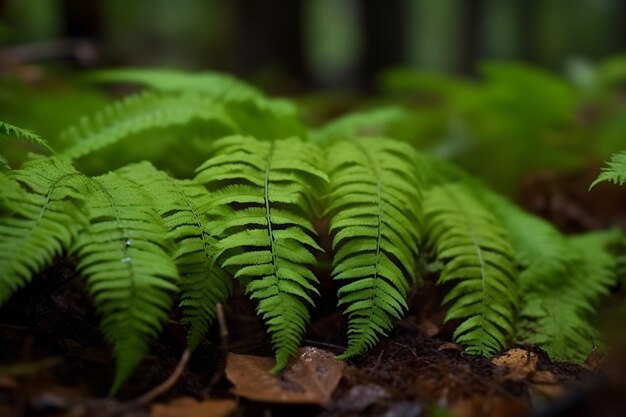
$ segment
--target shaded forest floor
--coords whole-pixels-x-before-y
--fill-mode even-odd
[[[387,417],[446,416],[621,416],[626,408],[626,351],[615,345],[606,358],[594,352],[584,365],[551,362],[544,352],[533,346],[513,346],[501,356],[491,359],[469,356],[451,342],[453,325],[443,325],[444,310],[439,306],[443,289],[435,287],[433,277],[426,277],[424,286],[411,294],[409,302],[411,309],[405,319],[399,322],[391,334],[365,355],[350,361],[340,370],[341,376],[331,398],[324,406],[311,404],[276,404],[280,396],[274,396],[260,380],[257,388],[266,401],[253,401],[233,394],[233,385],[226,376],[227,352],[259,356],[271,356],[271,347],[262,324],[255,314],[253,304],[237,289],[233,298],[224,307],[224,316],[190,358],[183,371],[156,400],[137,401],[145,392],[151,392],[172,374],[183,355],[186,333],[178,317],[171,317],[164,327],[163,335],[153,343],[150,352],[114,401],[106,396],[113,374],[113,358],[99,331],[97,317],[71,259],[60,259],[37,279],[37,283],[18,293],[0,312],[0,416],[194,416],[383,416]],[[625,213],[621,189],[599,187],[593,198],[578,191],[594,171],[568,177],[538,174],[526,181],[522,200],[526,206],[552,220],[564,231],[576,232],[614,224],[623,225]],[[337,308],[333,283],[323,277],[322,295],[303,344],[338,354],[344,345],[344,321]],[[296,392],[307,389],[283,380],[283,389]]]

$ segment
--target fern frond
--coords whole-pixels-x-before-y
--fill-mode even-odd
[[[233,271],[235,277],[241,280],[251,298],[258,301],[257,311],[268,327],[276,354],[276,362],[273,373],[282,370],[290,357],[297,349],[309,317],[307,305],[314,305],[312,295],[317,293],[317,279],[310,269],[316,262],[313,251],[321,249],[316,242],[314,229],[309,220],[312,216],[313,187],[328,180],[318,168],[319,149],[297,139],[262,142],[249,137],[228,137],[215,142],[215,155],[199,167],[196,180],[207,185],[211,191],[211,198],[204,210],[215,219],[211,231],[218,239],[216,246],[216,257],[222,266]]]
[[[522,338],[543,348],[553,360],[583,362],[594,347],[600,343],[601,339],[592,323],[591,319],[601,296],[606,295],[617,280],[616,267],[616,259],[607,247],[621,238],[621,233],[614,231],[590,233],[568,239],[571,259],[566,270],[559,276],[560,282],[553,282],[538,289],[531,289],[523,294],[525,303],[521,312],[522,322]]]
[[[336,143],[327,150],[330,172],[330,193],[327,199],[327,212],[330,216],[330,232],[333,237],[333,279],[346,283],[339,290],[339,305],[345,306],[344,314],[348,317],[348,349],[340,358],[348,358],[361,354],[371,347],[393,327],[392,318],[401,318],[407,308],[406,299],[410,284],[415,281],[416,268],[415,263],[420,237],[420,216],[421,204],[420,185],[415,170],[416,154],[408,145],[386,139],[361,139]]]
[[[47,142],[36,134],[29,130],[21,128],[5,122],[0,121],[0,140],[4,137],[14,137],[21,140],[25,140],[44,148],[54,154],[54,152]],[[0,153],[0,167],[10,169],[10,166],[7,159]]]
[[[173,70],[159,69],[109,69],[92,73],[88,78],[101,82],[130,83],[143,85],[154,90],[173,93],[190,92],[203,95],[221,102],[252,102],[259,107],[267,109],[277,113],[290,114],[296,114],[296,108],[287,101],[266,98],[260,90],[228,74],[209,71],[198,73],[191,73]]]
[[[167,316],[172,301],[170,293],[177,290],[178,272],[170,254],[173,248],[170,241],[166,239],[167,232],[151,207],[151,203],[140,187],[113,172],[93,179],[90,183],[91,192],[86,205],[89,221],[87,228],[81,232],[73,248],[79,259],[78,269],[85,276],[98,311],[102,316],[101,326],[107,340],[112,343],[117,365],[115,377],[111,389],[112,393],[116,392],[141,359],[148,349],[148,340],[157,336],[161,328],[161,323]]]
[[[33,132],[29,130],[15,126],[6,122],[0,121],[0,138],[4,136],[12,136],[22,140],[28,141],[32,143],[42,147],[52,152],[53,151],[46,141],[42,138]]]
[[[84,117],[78,125],[72,127],[61,134],[62,138],[72,144],[61,153],[71,159],[77,159],[145,131],[184,126],[194,120],[209,121],[219,121],[236,132],[239,128],[222,106],[207,98],[195,94],[169,95],[146,92],[129,96],[114,103],[92,117]]]
[[[469,354],[490,355],[502,349],[513,332],[514,318],[519,304],[514,256],[505,228],[462,184],[449,184],[432,188],[426,193],[424,202],[426,230],[429,245],[435,249],[437,258],[445,264],[438,283],[454,283],[454,287],[442,301],[450,306],[445,320],[464,319],[454,332],[454,340],[464,346]]]
[[[385,136],[389,126],[405,122],[411,119],[411,113],[400,107],[389,106],[385,107],[351,113],[338,118],[311,132],[312,139],[319,143],[331,143],[345,138]]]
[[[612,155],[611,160],[607,162],[607,166],[603,168],[601,173],[595,181],[591,184],[590,189],[594,187],[597,184],[604,181],[609,181],[615,184],[622,185],[626,182],[626,151],[623,151]]]
[[[215,316],[217,304],[225,302],[231,291],[230,277],[213,262],[214,255],[212,237],[206,232],[207,220],[199,207],[206,206],[210,197],[206,188],[189,182],[175,179],[153,167],[150,163],[144,162],[126,167],[117,171],[118,174],[137,184],[149,195],[152,205],[161,217],[168,232],[167,236],[176,246],[173,257],[180,274],[181,307],[183,314],[183,322],[189,326],[188,345],[192,350],[201,342]]]
[[[85,193],[82,184],[84,177],[67,162],[61,159],[53,158],[25,164],[22,169],[11,171],[0,178],[0,250],[0,306],[4,303],[13,293],[31,280],[34,275],[52,263],[53,258],[62,254],[71,244],[85,220],[81,210]]]

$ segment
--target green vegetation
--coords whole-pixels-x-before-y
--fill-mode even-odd
[[[579,122],[571,120],[577,93],[563,81],[523,67],[486,66],[486,80],[480,85],[411,73],[391,73],[385,84],[391,92],[382,108],[364,110],[314,128],[303,121],[307,108],[292,102],[267,98],[259,91],[231,77],[213,73],[191,74],[167,71],[108,71],[91,75],[90,81],[141,84],[146,89],[114,102],[48,141],[57,154],[45,155],[46,145],[38,136],[5,123],[0,126],[7,135],[29,140],[41,148],[18,167],[14,156],[0,172],[0,304],[5,302],[60,256],[74,256],[101,318],[101,328],[117,359],[117,373],[111,391],[116,392],[149,349],[149,341],[158,336],[177,292],[191,350],[199,344],[215,316],[216,305],[228,299],[234,279],[242,284],[268,329],[276,355],[275,373],[281,371],[298,348],[319,294],[320,281],[313,271],[327,266],[318,261],[321,251],[331,250],[331,278],[338,283],[338,298],[348,323],[348,348],[340,357],[347,359],[365,352],[392,328],[408,309],[408,291],[419,286],[427,270],[437,274],[446,291],[447,319],[455,324],[454,340],[470,354],[493,355],[514,342],[536,343],[555,359],[582,362],[599,338],[591,319],[601,296],[617,282],[617,258],[609,249],[623,237],[617,230],[565,237],[550,224],[521,210],[477,179],[441,157],[450,157],[470,169],[479,163],[498,174],[484,177],[502,190],[534,166],[571,167],[587,149],[564,146],[562,152],[544,152]],[[618,155],[599,179],[623,183],[626,175],[624,155]],[[405,96],[416,89],[438,103],[429,109],[409,107]],[[332,247],[322,249],[320,235],[331,235]],[[611,146],[609,139],[593,146],[596,152]],[[445,140],[432,141],[438,131]],[[387,106],[392,97],[400,106]]]

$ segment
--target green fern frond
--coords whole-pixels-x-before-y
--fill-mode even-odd
[[[207,220],[200,207],[207,205],[210,196],[204,187],[185,181],[175,179],[153,167],[149,162],[128,166],[116,172],[140,186],[150,197],[152,205],[161,217],[168,232],[167,236],[176,246],[173,256],[180,274],[181,307],[183,312],[183,322],[189,326],[188,345],[192,350],[201,342],[214,318],[217,304],[225,302],[231,291],[230,277],[213,262],[213,238],[206,232]]]
[[[257,313],[263,318],[268,327],[276,354],[276,364],[272,372],[278,372],[286,366],[288,360],[296,351],[309,318],[307,304],[314,305],[312,294],[318,294],[317,279],[309,268],[317,262],[312,251],[321,249],[316,242],[314,229],[309,220],[312,216],[313,188],[328,180],[326,175],[318,169],[319,148],[296,139],[262,142],[249,137],[228,137],[215,142],[215,155],[199,167],[196,180],[207,185],[211,192],[211,198],[204,210],[215,219],[211,231],[217,238],[216,257],[221,266],[234,271],[234,276],[242,281],[250,297],[258,301]]]
[[[21,169],[8,172],[0,178],[0,306],[4,303],[13,293],[31,280],[34,275],[52,263],[54,257],[62,254],[71,244],[85,220],[81,210],[85,193],[82,184],[84,178],[67,162],[61,159],[54,158],[28,163]]]
[[[0,121],[0,137],[7,136],[12,136],[22,140],[25,140],[42,147],[53,153],[53,151],[45,140],[33,132],[29,130],[15,126],[6,122]]]
[[[116,392],[148,350],[148,339],[156,337],[160,331],[162,321],[166,318],[172,302],[170,293],[177,290],[178,272],[170,254],[173,248],[171,242],[166,238],[167,232],[152,208],[151,203],[140,187],[113,172],[93,179],[90,183],[91,190],[86,206],[89,224],[81,233],[72,249],[78,256],[78,269],[86,278],[97,308],[102,317],[101,326],[105,336],[113,345],[113,352],[117,362],[116,374],[110,392]]]
[[[521,292],[536,291],[555,285],[560,285],[569,265],[574,258],[571,247],[566,238],[552,225],[546,221],[527,213],[510,202],[505,198],[483,187],[474,186],[473,189],[487,206],[499,219],[507,229],[515,254],[520,273],[518,279]]]
[[[294,114],[298,111],[292,104],[287,101],[266,98],[260,90],[230,75],[221,73],[208,71],[199,73],[191,73],[173,70],[157,69],[109,69],[95,72],[89,75],[90,79],[101,82],[130,83],[143,85],[154,90],[173,93],[190,92],[203,95],[221,102],[252,102],[259,107],[267,109],[280,114]]]
[[[129,96],[114,103],[92,117],[84,117],[78,125],[71,127],[62,134],[62,138],[72,144],[61,153],[71,159],[77,159],[145,131],[184,126],[195,120],[208,121],[217,121],[229,127],[235,132],[239,130],[238,126],[227,113],[223,106],[207,98],[195,94],[169,95],[146,92]]]
[[[385,139],[362,139],[336,143],[327,150],[330,176],[330,193],[327,199],[327,212],[330,216],[330,232],[333,237],[333,279],[346,283],[339,290],[339,305],[345,306],[344,314],[348,317],[349,338],[347,351],[339,357],[345,359],[361,354],[371,347],[393,327],[392,318],[400,318],[407,309],[406,298],[411,283],[415,282],[417,246],[420,239],[420,216],[421,204],[420,185],[415,170],[416,154],[408,145]]]
[[[351,113],[338,118],[311,132],[311,136],[313,140],[319,143],[329,143],[346,138],[384,136],[387,132],[387,127],[411,120],[411,113],[400,107],[389,106],[385,107]]]
[[[435,249],[437,258],[445,264],[438,283],[455,283],[452,289],[442,301],[450,306],[445,320],[464,319],[454,332],[454,340],[466,347],[466,351],[471,354],[490,355],[505,347],[508,338],[512,335],[515,315],[518,307],[517,278],[513,252],[505,229],[486,207],[479,202],[463,184],[450,184],[432,188],[426,193],[424,202],[426,230],[429,245]]]
[[[615,184],[622,185],[626,182],[626,150],[612,155],[612,156],[606,167],[602,168],[602,172],[595,181],[591,184],[590,189],[592,188],[597,184],[603,181],[609,181]]]
[[[607,294],[610,288],[617,280],[615,256],[610,252],[608,247],[622,237],[622,233],[615,231],[590,233],[568,239],[571,260],[563,274],[557,276],[561,280],[550,284],[524,293],[524,307],[521,312],[522,322],[522,338],[543,348],[553,360],[562,360],[582,363],[595,346],[602,342],[592,322],[591,318],[594,313],[600,297]]]
[[[54,154],[54,152],[45,140],[40,137],[36,134],[29,130],[21,128],[5,122],[0,121],[0,139],[4,137],[13,137],[30,142],[44,148]],[[6,158],[0,153],[0,167],[10,169],[10,166]]]

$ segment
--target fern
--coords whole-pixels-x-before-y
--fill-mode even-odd
[[[330,232],[333,237],[333,278],[341,282],[349,281],[339,289],[339,306],[345,306],[344,314],[348,316],[349,339],[347,351],[339,357],[345,359],[362,353],[377,342],[380,335],[386,334],[392,327],[392,318],[400,318],[407,309],[406,298],[410,285],[416,281],[415,261],[420,235],[420,186],[414,167],[416,156],[412,148],[398,142],[382,139],[363,139],[338,143],[328,149],[328,157],[330,173],[330,194],[327,199],[327,212],[330,216]]]
[[[249,137],[234,136],[215,142],[214,156],[198,168],[197,181],[207,184],[212,193],[205,210],[214,217],[211,233],[218,237],[215,256],[223,267],[234,270],[234,276],[242,281],[250,297],[258,301],[257,311],[267,324],[276,353],[276,364],[272,372],[283,370],[289,358],[297,349],[309,317],[307,306],[315,304],[311,294],[317,294],[317,279],[309,268],[316,263],[312,250],[322,250],[314,239],[315,231],[309,220],[313,210],[313,187],[327,180],[326,175],[317,168],[319,149],[296,139],[262,142]]]
[[[440,284],[450,283],[455,285],[442,301],[450,306],[445,320],[464,319],[454,332],[455,341],[465,346],[470,354],[490,355],[502,349],[513,332],[515,313],[519,304],[514,256],[505,227],[461,184],[449,184],[435,187],[427,191],[424,202],[426,233],[429,245],[436,251],[437,259],[446,264],[439,279]]]
[[[145,131],[183,126],[194,120],[200,120],[204,121],[217,120],[235,131],[239,129],[237,125],[229,116],[224,108],[211,100],[194,94],[168,95],[147,92],[130,96],[109,106],[91,118],[84,117],[78,125],[70,128],[62,133],[62,138],[72,144],[61,153],[70,159],[77,159]]]
[[[90,183],[91,192],[86,205],[89,224],[81,233],[71,250],[79,256],[78,269],[86,278],[97,308],[102,317],[101,326],[105,336],[112,344],[117,366],[111,393],[116,392],[147,351],[148,338],[155,337],[160,331],[161,323],[167,316],[171,303],[170,292],[177,290],[178,272],[170,254],[173,248],[171,242],[166,237],[166,231],[151,207],[151,202],[137,185],[114,173],[95,178]]]
[[[214,256],[211,236],[206,232],[207,220],[200,208],[208,203],[210,197],[205,188],[185,181],[177,180],[153,167],[149,162],[127,166],[117,173],[140,186],[150,197],[151,203],[163,220],[168,231],[167,238],[175,244],[176,248],[172,256],[180,272],[181,306],[183,313],[183,322],[189,326],[188,345],[192,350],[198,345],[208,330],[209,324],[213,321],[217,304],[225,301],[230,293],[230,278],[221,268],[217,268],[213,261]]]
[[[18,289],[22,287],[32,279],[33,275],[52,263],[53,258],[62,254],[71,244],[85,220],[81,210],[84,192],[82,185],[83,178],[70,164],[63,160],[55,158],[26,164],[21,170],[11,171],[5,176],[0,177],[0,214],[4,211],[7,215],[0,217],[0,306]]]
[[[601,296],[607,294],[609,287],[617,282],[615,270],[616,264],[615,257],[609,252],[607,246],[615,241],[621,234],[616,232],[598,232],[570,238],[568,242],[573,255],[571,261],[563,275],[556,275],[562,278],[562,282],[545,285],[540,289],[530,290],[524,294],[525,304],[521,314],[523,319],[521,336],[530,342],[541,346],[555,360],[564,360],[582,363],[591,351],[601,340],[590,319]]]
[[[602,172],[595,181],[591,184],[590,188],[592,188],[600,182],[607,181],[620,185],[626,184],[626,150],[613,155],[608,163],[606,167],[602,168]]]
[[[52,153],[53,151],[45,140],[40,137],[36,134],[29,130],[21,128],[5,122],[0,121],[0,138],[10,136],[15,137],[22,140],[28,141],[34,144],[44,148]],[[10,168],[9,164],[5,157],[0,153],[0,166],[6,168]]]
[[[131,83],[143,85],[154,90],[171,93],[191,92],[205,96],[220,102],[246,103],[251,102],[256,106],[274,113],[293,116],[297,113],[297,109],[289,102],[284,100],[268,99],[257,89],[245,83],[230,75],[216,72],[205,72],[192,74],[184,72],[172,70],[144,69],[110,69],[93,73],[88,78],[101,82]]]
[[[286,100],[267,98],[257,89],[229,75],[215,72],[204,72],[191,74],[172,70],[138,69],[112,69],[97,72],[89,77],[95,80],[103,82],[116,82],[141,84],[153,90],[174,94],[187,94],[191,93],[208,99],[214,103],[223,105],[232,119],[236,120],[241,128],[239,132],[243,134],[252,135],[264,139],[294,135],[303,135],[307,132],[299,119],[299,112],[296,106]]]
[[[338,118],[313,131],[311,134],[312,139],[319,143],[331,143],[346,138],[363,137],[368,136],[372,137],[386,135],[388,127],[404,123],[411,120],[411,113],[403,108],[391,106],[351,113]]]

